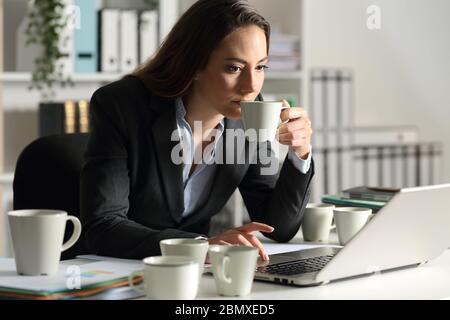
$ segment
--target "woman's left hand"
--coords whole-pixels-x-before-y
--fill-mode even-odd
[[[281,111],[281,120],[283,121],[290,120],[287,123],[280,125],[278,133],[278,140],[281,144],[291,146],[297,155],[302,159],[306,160],[311,150],[311,139],[312,133],[311,122],[307,113],[303,108],[295,107],[290,107]],[[283,99],[283,106],[289,106],[288,102]]]

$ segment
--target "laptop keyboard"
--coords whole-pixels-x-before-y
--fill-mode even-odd
[[[271,265],[257,268],[257,271],[263,273],[271,274],[286,275],[290,276],[304,273],[315,272],[319,271],[324,268],[327,263],[332,259],[334,255],[326,255],[322,256],[304,259],[286,262]]]

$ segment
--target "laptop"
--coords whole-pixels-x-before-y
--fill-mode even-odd
[[[289,285],[304,286],[322,285],[332,281],[346,279],[404,267],[419,266],[437,257],[450,247],[450,184],[403,189],[398,193],[343,247],[321,247],[270,255],[270,261],[265,265],[258,267],[255,274],[255,279]]]

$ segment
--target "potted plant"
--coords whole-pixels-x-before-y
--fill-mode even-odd
[[[63,69],[63,64],[59,62],[65,55],[62,49],[66,47],[69,37],[65,31],[68,26],[70,15],[67,14],[66,0],[31,0],[29,4],[28,18],[28,22],[26,30],[27,45],[37,45],[40,49],[40,54],[34,61],[35,67],[32,76],[32,81],[30,89],[37,88],[41,93],[43,100],[48,100],[54,97],[54,86],[57,82],[63,87],[69,84],[73,85],[69,74],[64,74]]]
[[[35,45],[41,48],[41,54],[34,61],[35,67],[32,76],[32,82],[30,89],[36,88],[40,91],[43,100],[48,100],[55,96],[54,85],[58,82],[63,88],[67,85],[73,85],[69,74],[63,73],[63,64],[59,63],[65,54],[62,50],[70,39],[70,35],[65,31],[69,28],[73,18],[70,8],[66,8],[67,0],[30,0],[29,5],[28,17],[28,22],[26,30],[27,45]],[[145,7],[149,9],[156,9],[160,0],[142,0]]]

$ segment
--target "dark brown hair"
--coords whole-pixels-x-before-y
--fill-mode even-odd
[[[227,35],[239,28],[250,25],[255,25],[261,28],[265,33],[268,53],[270,36],[270,24],[245,0],[199,0],[186,11],[175,25],[154,57],[132,74],[142,80],[152,93],[164,97],[180,97],[187,93],[197,72],[206,66],[213,51]]]

